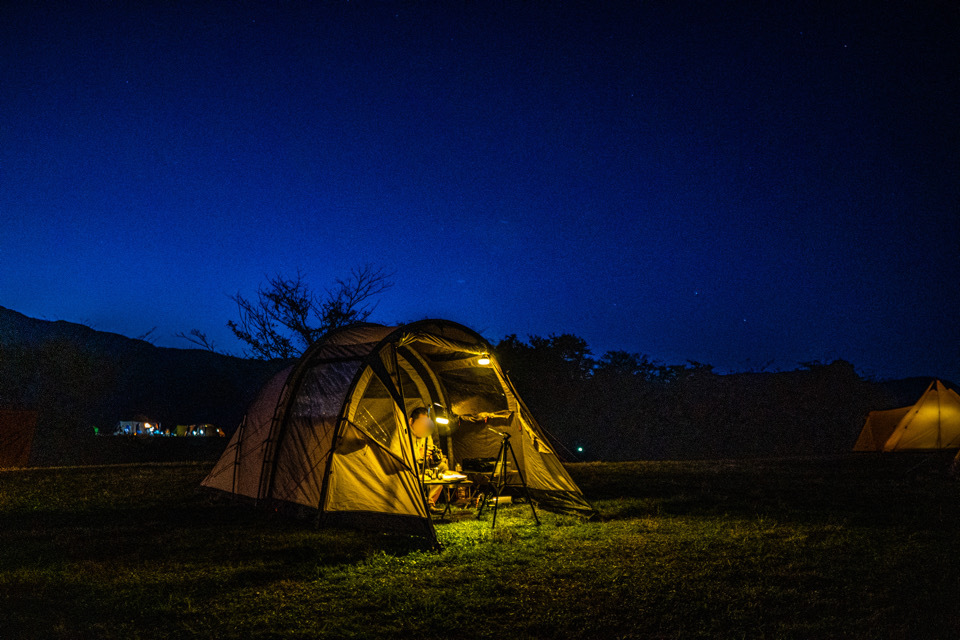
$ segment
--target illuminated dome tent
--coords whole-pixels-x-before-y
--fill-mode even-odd
[[[873,411],[869,413],[865,424],[854,446],[854,451],[883,451],[949,449],[960,447],[960,395],[938,380],[934,380],[914,405],[885,411]]]
[[[501,443],[500,433],[508,434],[530,496],[541,508],[586,514],[594,512],[557,458],[552,447],[497,362],[488,343],[480,335],[463,326],[444,320],[426,320],[399,327],[364,324],[337,330],[308,349],[296,364],[275,375],[259,392],[225,451],[202,485],[249,498],[267,506],[289,505],[316,510],[322,524],[362,526],[434,535],[412,454],[413,444],[406,417],[415,407],[441,406],[451,420],[433,436],[447,454],[450,466],[468,459],[496,457]]]

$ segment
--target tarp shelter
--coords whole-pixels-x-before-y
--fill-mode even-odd
[[[960,447],[960,396],[954,391],[946,387],[938,380],[934,380],[915,405],[884,411],[870,412],[863,428],[854,446],[854,451],[885,451],[947,449]]]
[[[0,467],[24,467],[28,464],[37,421],[37,412],[25,410],[0,409]]]
[[[280,372],[261,389],[226,449],[202,485],[255,500],[264,506],[289,505],[316,511],[322,524],[357,526],[417,533],[436,539],[413,457],[413,443],[406,417],[415,407],[439,404],[452,420],[433,437],[446,452],[451,466],[469,458],[493,458],[497,453],[502,439],[490,429],[509,435],[532,500],[548,509],[586,514],[594,512],[558,459],[552,446],[494,357],[480,359],[493,349],[480,335],[459,324],[441,320],[426,320],[399,327],[363,324],[335,331],[308,349],[296,364]]]

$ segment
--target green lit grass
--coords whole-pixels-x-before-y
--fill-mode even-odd
[[[608,638],[955,638],[960,632],[960,487],[942,472],[942,460],[919,465],[923,458],[854,457],[721,462],[649,462],[572,465],[572,474],[603,515],[596,523],[541,512],[542,526],[534,527],[527,505],[502,508],[495,531],[486,520],[466,519],[437,527],[445,549],[438,554],[409,538],[348,531],[316,530],[306,524],[212,498],[194,490],[210,466],[189,464],[0,471],[0,638]]]

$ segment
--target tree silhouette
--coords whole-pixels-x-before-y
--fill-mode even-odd
[[[258,359],[289,358],[299,356],[304,350],[331,330],[366,320],[375,308],[374,299],[392,286],[388,274],[381,269],[365,265],[352,270],[348,278],[335,280],[334,285],[320,293],[311,289],[299,268],[291,278],[277,274],[259,287],[255,298],[249,299],[238,293],[230,298],[238,305],[239,320],[226,323],[237,338],[247,345],[244,355]]]

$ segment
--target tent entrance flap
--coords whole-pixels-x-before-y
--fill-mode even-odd
[[[365,511],[398,514],[426,516],[416,477],[412,470],[393,455],[384,450],[351,425],[347,425],[333,457],[326,500],[323,508],[323,512],[348,511]]]

